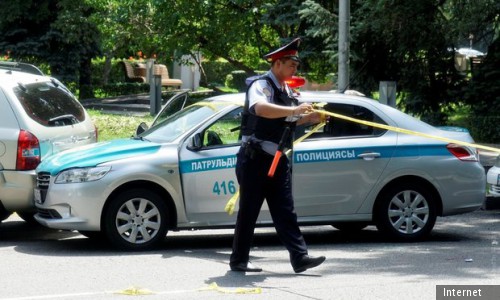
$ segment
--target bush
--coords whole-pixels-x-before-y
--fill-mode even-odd
[[[225,85],[230,88],[236,89],[241,92],[246,90],[246,79],[250,76],[244,71],[238,70],[232,72],[226,76]]]
[[[236,88],[225,84],[228,82],[228,75],[231,75],[232,72],[244,72],[236,69],[237,68],[228,62],[224,60],[218,60],[216,61],[209,61],[203,62],[203,68],[205,72],[206,76],[206,80],[209,86],[212,85],[225,85],[231,88]],[[258,69],[265,70],[269,69],[269,63],[264,62],[258,66]],[[229,79],[232,83],[233,78]],[[202,77],[202,82],[204,79]]]
[[[500,144],[500,132],[498,129],[498,125],[496,125],[500,123],[500,116],[474,116],[458,120],[452,124],[458,126],[467,128],[470,132],[471,136],[474,138],[475,142],[483,143]]]
[[[247,88],[246,79],[250,77],[250,75],[249,75],[244,71],[238,70],[240,71],[234,71],[227,75],[225,84],[226,86],[237,90],[241,92],[246,91]],[[266,73],[268,71],[256,71],[255,73],[258,75],[262,75]]]
[[[105,59],[103,58],[97,58],[92,61],[92,84],[96,86],[100,86],[104,84],[104,80],[103,75],[104,75]],[[111,59],[111,68],[110,72],[108,76],[108,80],[107,84],[117,83],[120,82],[124,82],[125,78],[122,67],[118,64],[123,59]]]
[[[203,68],[205,72],[206,78],[206,82],[210,85],[224,85],[225,81],[227,75],[236,70],[236,68],[227,61],[218,60],[216,61],[209,61],[203,62]],[[203,77],[201,81],[204,81]]]
[[[149,84],[143,83],[133,83],[120,82],[99,86],[94,86],[95,93],[99,98],[119,96],[124,95],[128,95],[145,93],[149,93],[150,89]]]

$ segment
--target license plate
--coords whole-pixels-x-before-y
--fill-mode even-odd
[[[40,190],[35,188],[34,191],[34,199],[35,203],[39,204],[43,204],[42,195],[41,191]]]

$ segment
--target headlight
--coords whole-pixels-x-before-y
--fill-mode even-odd
[[[69,169],[62,172],[56,177],[55,182],[56,184],[67,183],[77,183],[95,181],[100,179],[106,175],[111,169],[110,165],[105,167],[97,167],[81,168]]]

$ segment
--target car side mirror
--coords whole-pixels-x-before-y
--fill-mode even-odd
[[[202,148],[203,144],[202,139],[202,134],[200,133],[196,133],[191,139],[188,144],[187,149],[193,151],[198,151]]]
[[[136,136],[137,136],[142,133],[146,131],[146,130],[150,128],[148,126],[145,122],[141,122],[137,128],[136,131]]]

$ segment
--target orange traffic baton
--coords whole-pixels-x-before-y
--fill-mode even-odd
[[[285,143],[287,142],[290,132],[290,127],[286,126],[281,138],[280,142],[279,142],[277,150],[275,154],[270,168],[268,173],[268,177],[273,177],[278,164],[284,149]]]

